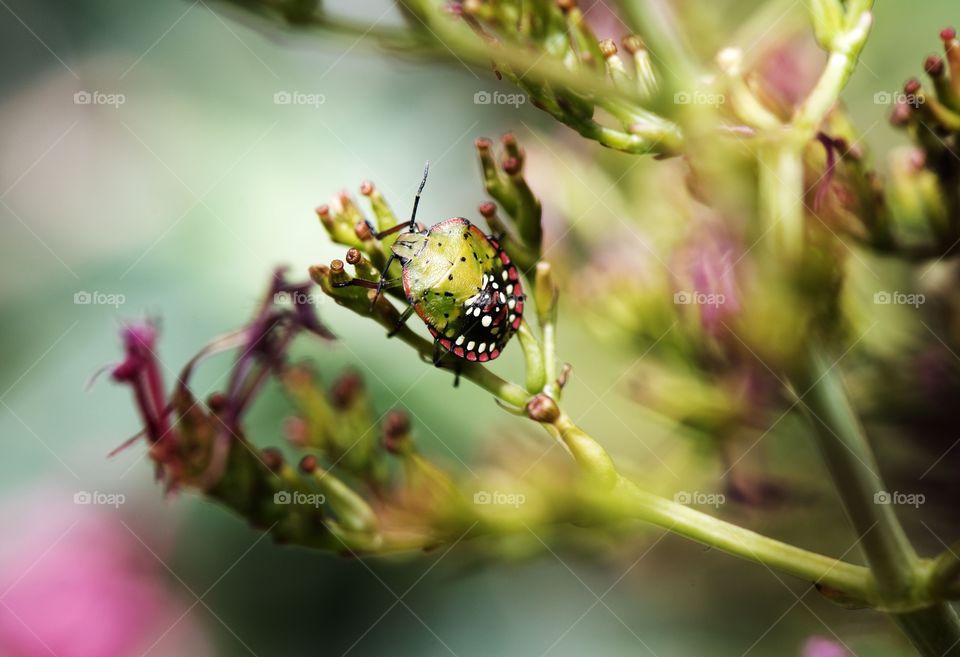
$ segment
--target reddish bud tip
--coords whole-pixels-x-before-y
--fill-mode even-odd
[[[301,460],[299,464],[299,468],[303,473],[310,474],[314,473],[318,467],[317,458],[313,455],[305,455]]]
[[[312,280],[319,283],[329,275],[330,271],[328,267],[321,264],[313,265],[308,268],[308,272]]]
[[[577,7],[576,0],[556,0],[556,4],[563,12],[568,12]]]
[[[538,422],[549,423],[553,423],[559,418],[560,414],[559,408],[554,400],[546,394],[541,393],[531,398],[526,407],[528,417]]]
[[[220,392],[210,394],[207,400],[207,405],[211,412],[218,414],[222,412],[226,408],[228,403],[226,395]]]
[[[945,42],[949,42],[956,38],[956,31],[953,27],[948,27],[943,29],[940,33],[940,38]]]
[[[371,231],[369,226],[363,221],[358,221],[355,227],[355,233],[360,240],[364,241],[368,241],[373,239],[373,235]]]
[[[911,116],[911,107],[905,103],[899,103],[893,107],[890,117],[890,122],[892,126],[901,127],[906,125],[909,123]]]
[[[281,453],[277,448],[269,447],[262,450],[261,457],[264,464],[270,471],[276,473],[282,468],[284,460]]]
[[[605,58],[610,58],[617,54],[618,49],[615,43],[612,39],[604,39],[599,42],[599,48],[601,52]]]
[[[366,180],[361,183],[360,189],[360,193],[365,196],[370,196],[374,191],[374,185],[372,181]]]
[[[334,406],[341,410],[345,409],[351,405],[363,387],[363,382],[362,378],[358,372],[354,370],[347,370],[338,377],[331,389],[331,400]]]
[[[905,94],[911,95],[915,94],[919,92],[922,86],[919,80],[915,78],[910,78],[904,85],[903,89]]]
[[[496,211],[496,205],[492,202],[486,201],[488,202],[482,202],[478,207],[479,212],[484,218],[489,218],[495,215]]]
[[[384,447],[389,453],[397,454],[401,452],[403,444],[408,438],[410,431],[410,422],[408,414],[401,410],[396,409],[389,412],[384,421],[383,427],[384,435]]]
[[[328,205],[324,204],[319,206],[314,210],[319,217],[324,218],[329,217],[330,213],[330,209]]]
[[[502,166],[503,170],[509,175],[515,175],[520,173],[522,166],[519,158],[509,157],[503,161]]]
[[[344,269],[344,262],[338,259],[335,259],[331,261],[330,267],[330,271],[335,274],[343,273]]]
[[[303,418],[299,417],[289,417],[284,422],[283,429],[283,433],[287,441],[296,446],[304,446],[309,442],[310,432],[309,426]]]
[[[357,248],[353,247],[347,251],[346,256],[346,262],[352,265],[356,265],[362,261],[363,257],[362,253]]]
[[[936,55],[929,55],[925,60],[924,65],[924,69],[927,74],[934,78],[940,77],[944,71],[944,62],[942,58]]]
[[[508,147],[512,147],[516,145],[517,141],[515,135],[511,132],[506,132],[501,137],[501,141],[504,146]]]
[[[475,147],[479,150],[483,151],[485,150],[489,150],[492,144],[490,140],[486,138],[477,138],[475,141]]]

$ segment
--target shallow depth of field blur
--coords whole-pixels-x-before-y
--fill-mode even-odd
[[[459,214],[476,219],[482,192],[472,140],[514,131],[529,151],[528,177],[545,204],[547,243],[574,259],[562,240],[623,228],[622,218],[646,202],[592,174],[591,158],[622,158],[632,181],[657,164],[648,158],[629,159],[580,140],[529,105],[477,104],[477,92],[515,92],[488,72],[385,55],[351,39],[270,33],[234,11],[189,0],[131,3],[0,0],[0,246],[0,433],[4,452],[0,462],[0,656],[409,655],[605,655],[801,655],[806,643],[838,634],[860,655],[910,655],[909,647],[875,613],[840,610],[796,580],[648,528],[625,532],[613,547],[582,540],[505,544],[495,554],[464,545],[430,554],[362,561],[279,546],[233,515],[188,493],[164,500],[140,444],[108,460],[106,454],[140,427],[127,390],[102,380],[86,391],[89,375],[120,354],[116,329],[122,318],[162,317],[161,358],[174,372],[208,339],[246,320],[273,267],[284,262],[295,272],[342,255],[321,230],[312,209],[339,190],[372,178],[401,215],[408,210],[425,159],[433,164],[419,216],[428,223]],[[507,414],[468,382],[452,389],[449,374],[433,371],[374,326],[329,303],[319,311],[343,341],[329,348],[303,338],[294,353],[317,359],[327,381],[348,364],[362,372],[380,413],[395,406],[412,410],[418,443],[453,469],[511,441],[548,445],[546,435]],[[646,415],[626,398],[642,352],[603,342],[577,321],[574,298],[562,299],[559,356],[577,367],[566,399],[569,415],[599,438],[630,472],[664,490],[716,490],[723,467],[712,450]],[[776,465],[763,476],[791,493],[773,509],[725,503],[716,513],[762,532],[839,557],[851,549],[850,534],[811,444],[793,418],[764,438],[765,457]],[[880,153],[904,140],[885,122],[889,108],[875,94],[895,91],[939,45],[936,33],[960,17],[953,1],[878,2],[874,32],[845,98],[870,150]],[[879,449],[894,488],[898,464],[931,474],[924,480],[933,488],[955,471],[960,449],[933,465],[943,446],[889,444],[880,432]],[[676,2],[719,33],[734,27],[761,1]],[[931,531],[950,522],[942,495],[939,501],[900,514],[926,555],[943,549]],[[252,435],[278,443],[287,402],[271,387],[248,420]],[[398,20],[387,2],[338,3],[345,11],[386,24]],[[866,340],[878,350],[904,339],[894,316]],[[217,385],[227,359],[206,364],[194,385],[198,395]],[[800,1],[769,16],[773,30],[806,21]],[[644,234],[656,235],[664,214],[630,220]],[[598,4],[600,36],[620,37],[624,30],[605,17]],[[639,275],[652,257],[636,244],[627,249]],[[515,347],[493,369],[520,371]],[[274,102],[284,92],[311,102]]]

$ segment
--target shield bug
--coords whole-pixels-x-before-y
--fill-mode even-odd
[[[428,162],[415,198],[410,220],[379,232],[368,222],[369,229],[379,239],[398,234],[390,246],[391,254],[377,283],[356,279],[341,284],[368,287],[380,293],[383,289],[402,285],[408,305],[390,335],[394,335],[414,312],[423,320],[434,339],[434,363],[438,365],[444,354],[449,353],[462,360],[485,362],[497,358],[521,324],[524,304],[523,290],[517,270],[495,237],[489,235],[465,218],[454,217],[425,228],[416,223],[417,207],[427,178]],[[396,281],[387,280],[386,276],[394,259],[399,259],[403,275]]]

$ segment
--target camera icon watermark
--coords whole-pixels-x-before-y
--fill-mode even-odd
[[[273,103],[276,105],[290,105],[311,106],[317,109],[326,102],[325,94],[297,91],[299,90],[282,90],[273,94]]]
[[[925,503],[925,496],[921,493],[905,493],[897,491],[890,492],[886,491],[878,491],[874,496],[874,504],[881,505],[902,505],[911,506],[918,508]]]
[[[706,293],[695,291],[679,291],[673,294],[673,301],[675,305],[689,305],[712,306],[717,307],[725,303],[725,296],[721,293]]]
[[[476,92],[473,97],[474,104],[479,105],[509,105],[518,108],[527,102],[527,95],[520,93],[506,93],[498,91],[490,91],[482,90]]]
[[[909,305],[917,308],[925,303],[925,295],[921,293],[906,293],[898,291],[877,291],[873,297],[873,303],[877,305]]]
[[[673,498],[674,502],[684,505],[693,505],[710,506],[717,508],[726,503],[726,497],[721,493],[711,493],[699,491],[678,491]]]
[[[74,305],[104,305],[118,308],[126,303],[126,299],[125,295],[118,293],[107,293],[96,291],[76,291],[73,296],[73,301]]]
[[[126,102],[126,98],[124,94],[120,93],[106,93],[98,91],[93,91],[81,90],[74,93],[73,98],[74,105],[104,105],[118,108]]]
[[[87,505],[110,506],[117,508],[126,502],[126,498],[124,494],[120,493],[113,493],[97,491],[90,491],[82,490],[74,493],[73,498],[73,503],[77,505]]]
[[[875,105],[899,105],[904,104],[916,108],[925,103],[925,96],[914,94],[909,94],[901,91],[890,92],[886,91],[875,92],[873,99]]]
[[[300,491],[279,491],[274,494],[274,504],[284,505],[310,506],[317,508],[325,503],[325,495],[321,493],[307,493]]]
[[[720,93],[701,91],[682,91],[674,94],[674,104],[679,105],[701,105],[714,107],[718,107],[726,103],[726,96]]]
[[[503,492],[495,490],[493,491],[481,490],[474,493],[473,498],[474,505],[487,506],[493,505],[506,506],[511,506],[514,508],[518,508],[524,504],[526,500],[525,494],[517,493]]]

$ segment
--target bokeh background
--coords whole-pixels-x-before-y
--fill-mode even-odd
[[[637,528],[603,550],[584,545],[517,546],[492,559],[464,545],[450,552],[364,562],[278,546],[232,515],[189,494],[164,499],[138,446],[107,460],[106,453],[139,428],[127,391],[103,381],[85,390],[90,374],[119,355],[118,322],[148,314],[163,318],[162,359],[173,372],[209,338],[237,326],[249,315],[274,265],[289,264],[295,272],[341,254],[327,242],[312,210],[339,190],[372,178],[400,213],[408,208],[424,159],[433,163],[420,217],[474,216],[482,194],[472,141],[514,130],[530,151],[530,172],[547,207],[548,239],[558,240],[572,219],[584,230],[603,231],[624,212],[615,190],[597,203],[589,174],[566,176],[570,135],[531,107],[475,104],[477,91],[514,91],[485,71],[398,56],[348,38],[274,32],[227,7],[198,0],[139,3],[0,0],[0,245],[0,436],[0,512],[6,519],[0,550],[0,655],[134,655],[453,655],[460,657],[503,655],[799,655],[812,636],[840,637],[862,655],[910,655],[903,641],[874,613],[839,610],[802,583],[653,530]],[[487,449],[489,441],[529,430],[467,384],[454,391],[447,376],[429,370],[374,327],[329,304],[319,310],[345,341],[331,348],[304,341],[297,353],[317,359],[328,378],[349,363],[363,373],[379,410],[404,406],[415,411],[423,448],[455,469]],[[705,488],[723,469],[701,449],[624,401],[620,381],[627,361],[564,313],[559,353],[578,367],[568,395],[571,414],[642,475]],[[874,34],[845,97],[870,149],[883,151],[902,140],[884,122],[888,107],[874,102],[874,93],[895,90],[936,43],[938,29],[960,17],[952,0],[919,2],[878,2]],[[730,505],[719,512],[756,529],[835,555],[850,550],[851,537],[826,482],[806,477],[803,502],[777,513]],[[786,422],[771,449],[798,474],[822,473],[811,448]],[[271,388],[253,413],[250,433],[263,445],[279,442],[285,401]],[[719,34],[765,3],[728,0],[680,3],[715,23]],[[388,2],[341,2],[330,7],[386,25],[399,22]],[[213,362],[199,374],[196,391],[216,388],[226,362]],[[123,504],[74,504],[74,495],[83,491],[123,496]],[[772,15],[771,26],[803,19],[802,1]],[[555,197],[579,196],[584,217],[570,217]],[[315,104],[277,104],[277,93],[312,94]],[[519,364],[505,357],[496,367],[515,373]]]

